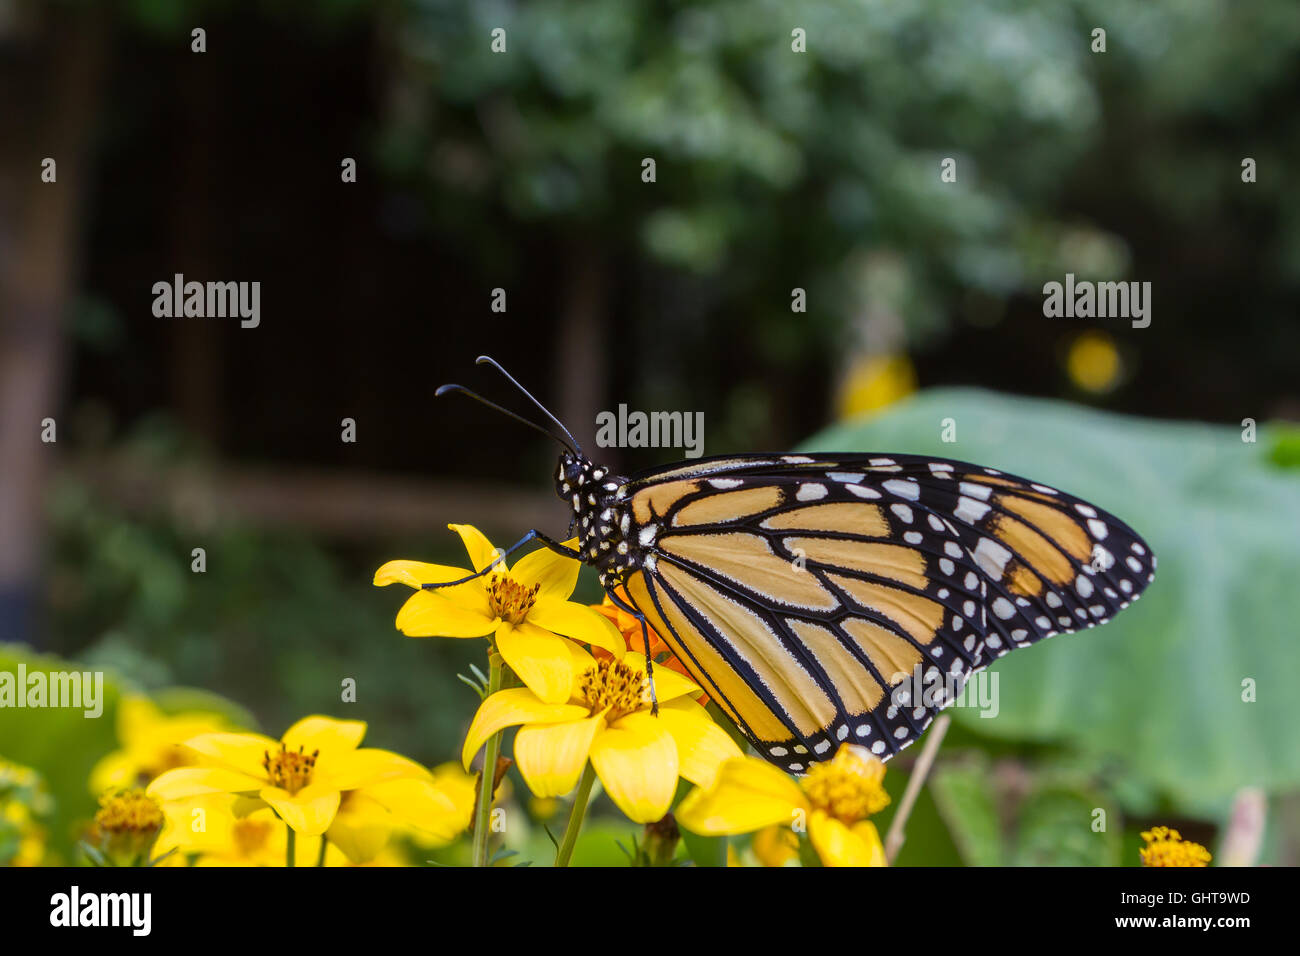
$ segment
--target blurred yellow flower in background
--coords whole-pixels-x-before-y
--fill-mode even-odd
[[[366,730],[365,722],[336,720],[325,716],[311,716],[296,722],[279,741],[253,733],[212,733],[199,735],[184,742],[196,765],[166,771],[149,785],[148,794],[159,800],[176,800],[216,793],[247,794],[271,806],[290,828],[309,837],[324,833],[335,820],[344,792],[362,789],[403,777],[430,778],[427,770],[405,757],[380,749],[357,749]]]
[[[723,762],[741,754],[738,746],[692,698],[700,689],[676,672],[656,667],[654,677],[659,716],[653,716],[643,653],[627,651],[615,659],[598,661],[574,645],[569,663],[573,693],[567,703],[549,703],[526,688],[506,689],[486,698],[476,714],[463,747],[462,762],[467,768],[488,737],[509,726],[521,725],[514,743],[514,759],[533,793],[540,797],[561,796],[573,790],[589,761],[608,794],[624,814],[639,824],[657,821],[668,811],[680,777],[707,786]]]
[[[96,794],[145,785],[164,771],[190,763],[189,756],[180,748],[185,740],[205,733],[231,730],[228,721],[219,714],[196,712],[165,715],[148,697],[129,696],[122,699],[118,706],[116,728],[120,749],[103,757],[92,770],[89,783],[92,793]]]
[[[860,356],[851,363],[840,387],[836,403],[838,418],[845,419],[882,410],[916,391],[917,385],[915,370],[909,357],[904,353]]]
[[[1197,843],[1183,840],[1178,830],[1160,826],[1140,833],[1146,845],[1140,852],[1142,863],[1144,867],[1207,867],[1213,857],[1205,847]]]
[[[526,555],[511,570],[502,558],[490,572],[459,585],[435,590],[422,589],[423,584],[438,584],[459,580],[489,567],[500,553],[478,529],[470,525],[449,525],[462,538],[474,571],[406,560],[387,561],[374,575],[375,586],[403,583],[417,590],[401,608],[395,624],[407,636],[490,637],[507,665],[542,701],[559,704],[569,699],[573,691],[568,642],[559,635],[619,654],[625,646],[613,624],[586,605],[568,600],[576,585],[580,562],[543,548]]]
[[[674,813],[680,825],[701,835],[716,836],[783,828],[806,833],[824,866],[887,866],[879,833],[868,817],[884,808],[890,800],[883,788],[884,765],[863,747],[843,743],[831,760],[815,764],[798,783],[774,766],[756,757],[743,757],[727,761],[718,772],[713,785],[690,792]],[[762,863],[779,866],[792,859],[789,840],[774,833],[760,833],[753,846]]]
[[[1104,393],[1114,388],[1118,383],[1122,369],[1120,355],[1111,337],[1105,333],[1092,331],[1080,335],[1072,342],[1067,355],[1066,366],[1069,377],[1077,387],[1093,393]]]
[[[47,832],[43,822],[53,811],[53,800],[42,776],[32,769],[0,757],[0,866],[28,867],[40,865],[45,858]]]

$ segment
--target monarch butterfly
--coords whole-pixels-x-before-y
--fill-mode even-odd
[[[1012,649],[1104,622],[1137,599],[1153,578],[1157,560],[1140,536],[1116,517],[1054,488],[978,465],[924,456],[893,454],[754,454],[704,458],[621,477],[587,458],[567,428],[495,361],[482,355],[559,428],[558,435],[458,385],[443,385],[436,394],[459,391],[564,444],[555,475],[556,493],[572,507],[579,547],[575,550],[534,529],[506,553],[533,539],[596,568],[610,598],[663,638],[699,685],[743,731],[763,758],[795,774],[832,755],[840,741],[853,741],[885,760],[915,741],[968,677]]]

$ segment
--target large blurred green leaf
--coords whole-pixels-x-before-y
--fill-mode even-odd
[[[1111,827],[1109,818],[1105,829],[1097,830],[1093,828],[1094,815],[1098,809],[1106,810],[1110,818],[1109,808],[1100,806],[1097,796],[1059,786],[1047,786],[1032,792],[1021,807],[1014,853],[1014,863],[1025,866],[1070,865],[1077,866],[1118,866],[1121,858],[1121,843],[1119,832]]]
[[[0,756],[35,769],[45,777],[55,805],[49,832],[50,847],[67,863],[81,823],[88,822],[96,808],[96,802],[88,788],[89,772],[100,758],[117,747],[115,720],[120,691],[115,680],[105,674],[103,685],[102,711],[98,717],[87,717],[84,710],[67,708],[7,709],[0,711]],[[0,670],[16,675],[21,662],[28,673],[59,671],[85,671],[85,666],[50,656],[38,656],[25,647],[0,644]]]
[[[1300,786],[1300,655],[1294,651],[1300,612],[1300,476],[1269,461],[1270,429],[1261,427],[1258,443],[1244,443],[1239,428],[1162,422],[1115,416],[1067,404],[960,389],[926,391],[880,417],[835,426],[806,443],[805,449],[918,453],[973,461],[1060,487],[1115,513],[1145,536],[1159,558],[1159,573],[1141,601],[1102,628],[1052,640],[1000,660],[1000,713],[982,721],[974,709],[954,710],[955,718],[986,734],[1038,741],[1065,741],[1086,752],[1113,755],[1167,794],[1179,810],[1202,814],[1220,811],[1233,790],[1249,784],[1275,791]],[[944,419],[955,421],[956,442],[940,440]],[[1243,702],[1243,680],[1257,684],[1257,702]]]

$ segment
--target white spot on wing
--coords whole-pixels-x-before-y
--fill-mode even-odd
[[[953,511],[956,517],[969,524],[976,524],[990,509],[989,505],[966,496],[960,496],[957,508]]]
[[[888,479],[881,485],[887,490],[896,495],[914,501],[919,498],[920,488],[916,480],[906,479]]]

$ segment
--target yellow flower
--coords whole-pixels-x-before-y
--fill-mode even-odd
[[[655,667],[668,667],[690,680],[689,673],[654,629],[647,625],[643,630],[640,620],[614,603],[607,593],[600,604],[589,606],[597,613],[611,621],[620,634],[627,649],[644,655],[646,651],[646,636],[649,640],[649,652]],[[626,590],[620,587],[617,593],[626,605],[630,603]],[[702,694],[696,699],[702,704],[708,704],[708,695]]]
[[[830,761],[815,764],[799,784],[766,761],[752,757],[729,760],[720,768],[713,786],[690,792],[674,813],[681,826],[703,835],[739,834],[781,826],[801,833],[805,828],[816,852],[825,866],[885,866],[886,862],[879,833],[867,818],[887,805],[890,800],[883,787],[884,765],[863,747],[845,743]],[[764,863],[784,864],[790,857],[783,849],[781,838],[773,834],[760,834],[754,849]]]
[[[175,850],[167,862],[180,861],[190,855],[197,855],[195,866],[258,866],[283,867],[286,861],[287,830],[269,806],[261,805],[240,816],[235,810],[249,808],[251,803],[240,807],[241,798],[231,794],[217,793],[166,802],[163,806],[166,823],[154,848],[156,857]],[[314,866],[320,845],[306,839],[296,842],[295,863],[300,866]]]
[[[1118,382],[1123,370],[1120,355],[1112,339],[1103,332],[1087,332],[1077,337],[1070,346],[1066,361],[1069,377],[1078,387],[1094,393],[1102,393],[1112,390]]]
[[[108,754],[97,763],[90,775],[90,790],[96,794],[144,785],[166,770],[185,765],[189,760],[180,745],[186,740],[203,733],[223,731],[230,729],[225,719],[216,714],[196,712],[166,715],[147,697],[134,696],[124,698],[119,705],[117,715],[117,734],[121,749]]]
[[[157,799],[138,789],[103,795],[100,800],[101,808],[95,815],[90,840],[98,844],[99,848],[115,860],[133,861],[146,859],[165,822],[162,808]]]
[[[860,415],[879,411],[908,396],[916,390],[916,376],[914,368],[907,354],[862,355],[853,361],[839,389],[837,400],[839,418],[848,419]]]
[[[499,553],[479,530],[469,525],[449,525],[462,538],[474,570],[403,560],[389,561],[375,573],[375,586],[403,583],[417,590],[400,610],[395,625],[407,636],[441,636],[461,638],[493,636],[495,647],[512,671],[543,701],[559,704],[569,699],[573,690],[568,643],[558,634],[617,654],[625,647],[613,625],[585,605],[568,600],[576,584],[580,562],[543,548],[524,556],[511,571],[502,559],[490,572],[454,587],[426,590],[421,585],[455,581],[487,568]]]
[[[429,778],[428,770],[400,755],[379,749],[357,749],[366,729],[365,722],[336,720],[325,716],[311,716],[294,723],[279,742],[255,733],[210,733],[186,740],[185,747],[194,754],[197,765],[169,770],[150,783],[147,793],[160,800],[175,800],[217,793],[242,794],[255,797],[273,808],[289,827],[302,835],[315,836],[324,833],[335,820],[344,792],[367,788],[400,778]]]
[[[1207,867],[1213,857],[1205,847],[1197,843],[1183,840],[1178,830],[1160,826],[1140,834],[1147,845],[1140,851],[1143,867]]]
[[[466,768],[491,734],[510,726],[522,725],[515,738],[514,759],[533,793],[540,797],[560,796],[573,790],[589,760],[608,794],[624,814],[638,823],[656,822],[668,811],[680,777],[705,787],[723,762],[741,754],[735,742],[689,697],[700,692],[695,685],[674,671],[656,667],[653,675],[660,712],[652,717],[643,654],[629,651],[614,659],[598,661],[573,645],[569,662],[574,690],[567,703],[549,703],[527,688],[512,688],[491,695],[480,707],[469,730],[461,758]]]

